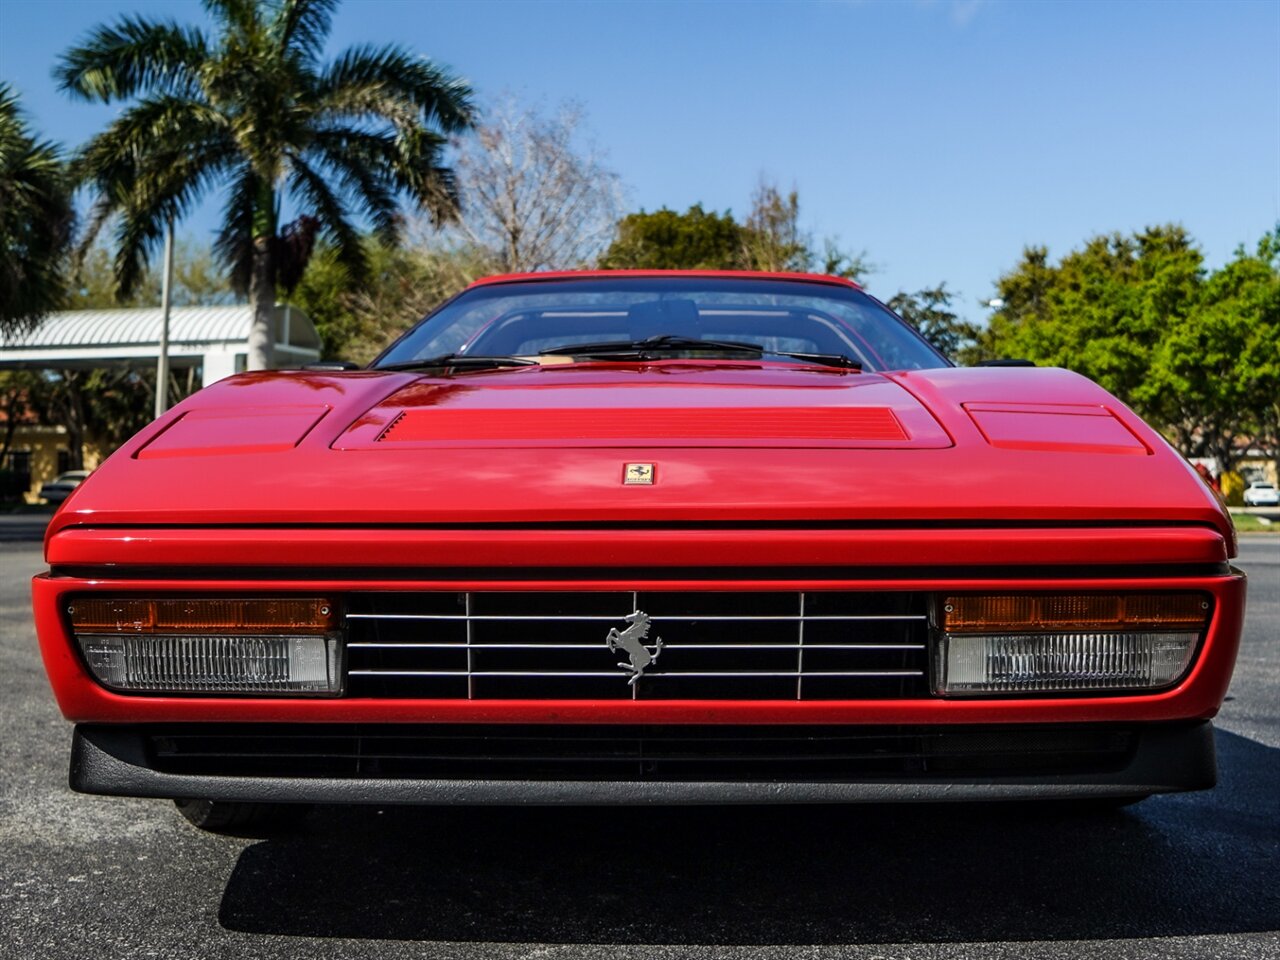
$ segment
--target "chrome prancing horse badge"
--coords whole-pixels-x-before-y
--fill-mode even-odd
[[[624,650],[629,658],[629,662],[619,661],[618,666],[632,673],[627,685],[634,686],[646,669],[657,661],[663,647],[663,641],[659,637],[652,648],[646,647],[643,642],[648,636],[651,625],[651,616],[637,609],[634,613],[625,618],[630,625],[620,632],[615,628],[611,628],[606,639],[609,650],[615,652],[620,649]]]

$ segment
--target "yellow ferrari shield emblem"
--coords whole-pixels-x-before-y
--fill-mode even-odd
[[[624,485],[653,485],[655,478],[654,463],[626,463],[624,467],[623,481]]]

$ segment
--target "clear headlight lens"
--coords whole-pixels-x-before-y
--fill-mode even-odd
[[[103,685],[118,691],[257,695],[330,696],[341,693],[341,641],[335,604],[323,598],[251,599],[118,599],[80,598],[67,607],[73,630],[90,671]]]
[[[1162,687],[1171,684],[1187,670],[1199,636],[1191,633],[1066,633],[1062,634],[942,637],[939,649],[938,693],[955,694],[1080,691]]]
[[[1172,685],[1186,674],[1209,617],[1210,603],[1201,594],[948,596],[942,605],[935,648],[934,690],[942,695],[970,695],[1155,689]]]

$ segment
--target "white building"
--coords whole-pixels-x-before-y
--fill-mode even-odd
[[[155,370],[158,360],[162,315],[161,308],[63,311],[49,315],[31,332],[0,337],[0,369],[76,370],[120,367]],[[246,369],[252,312],[247,305],[171,308],[169,345],[170,369],[183,392],[207,385]],[[10,485],[24,487],[27,502],[37,502],[40,485],[66,470],[72,459],[66,425],[42,423],[29,411],[16,425],[9,425],[0,410],[0,428],[11,440],[0,461],[0,474],[6,486],[0,498],[11,495]],[[294,307],[275,308],[275,367],[297,367],[320,359],[320,340],[310,319]],[[84,467],[92,470],[109,451],[88,444],[81,451]]]
[[[51,314],[32,331],[0,338],[0,368],[76,369],[121,366],[154,368],[158,359],[163,312],[159,307],[66,311]],[[254,316],[249,305],[172,307],[169,337],[170,368],[175,372],[195,370],[197,383],[204,386],[246,369],[249,333]],[[320,339],[310,319],[295,307],[275,307],[275,367],[299,367],[320,359]]]

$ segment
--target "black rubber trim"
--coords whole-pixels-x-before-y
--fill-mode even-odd
[[[1121,769],[1095,773],[922,781],[889,777],[848,782],[744,782],[419,780],[202,776],[161,773],[149,765],[143,732],[130,726],[77,725],[72,744],[69,785],[78,792],[118,796],[262,802],[453,804],[499,805],[514,804],[710,804],[904,802],[1052,799],[1128,796],[1206,789],[1216,784],[1216,763],[1212,724],[1206,721],[1143,725],[1131,761]]]

